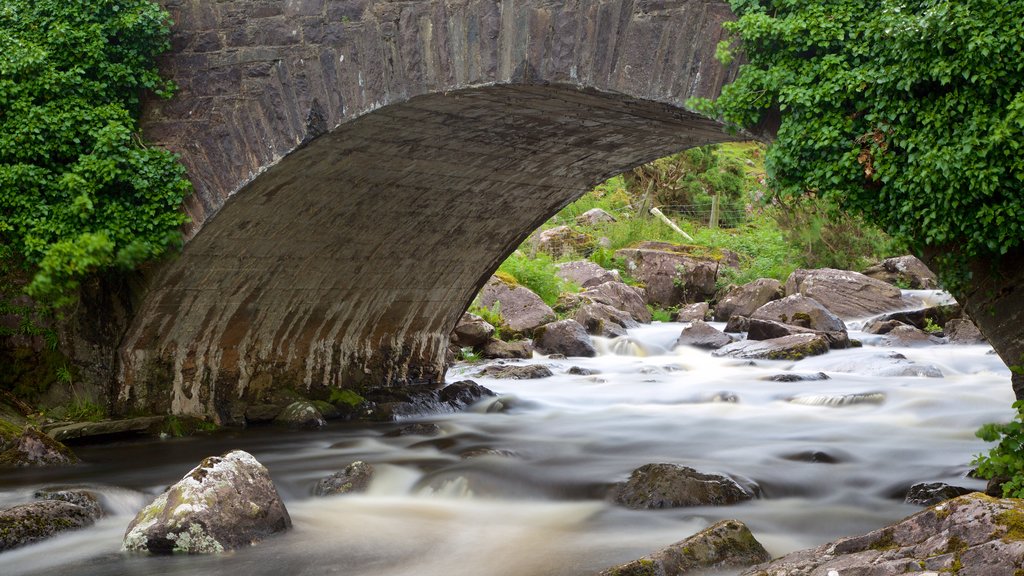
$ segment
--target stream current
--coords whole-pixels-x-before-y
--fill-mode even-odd
[[[985,483],[965,477],[974,455],[988,448],[973,433],[981,424],[1011,418],[1010,372],[987,345],[944,345],[908,348],[880,347],[880,337],[860,332],[860,323],[850,322],[851,335],[865,346],[798,361],[744,361],[712,357],[708,351],[671,347],[685,324],[657,323],[632,330],[627,338],[597,341],[601,353],[596,358],[532,359],[550,367],[556,376],[538,380],[500,380],[475,376],[481,367],[459,364],[449,372],[448,382],[470,378],[498,393],[506,410],[497,413],[489,400],[466,412],[415,419],[440,425],[442,433],[431,437],[393,433],[413,421],[386,424],[333,423],[318,431],[254,428],[190,438],[120,442],[76,448],[85,464],[68,469],[0,471],[0,508],[29,501],[35,489],[57,485],[88,486],[100,492],[107,515],[94,526],[0,554],[0,574],[5,576],[71,574],[78,576],[152,575],[581,576],[645,555],[727,517],[742,520],[774,556],[878,528],[920,510],[902,500],[913,483],[938,481],[981,490]],[[135,513],[204,458],[237,448],[247,450],[268,467],[292,517],[294,529],[246,549],[216,556],[147,557],[120,552],[121,538]],[[677,463],[760,486],[761,498],[735,506],[636,511],[613,505],[604,498],[610,483],[625,480],[633,469],[655,461]],[[374,464],[378,473],[366,494],[316,498],[310,494],[315,483],[358,459]],[[813,375],[823,371],[829,380],[769,381],[776,375]],[[593,370],[593,375],[569,375],[571,366]],[[467,459],[461,456],[483,447],[493,452]]]

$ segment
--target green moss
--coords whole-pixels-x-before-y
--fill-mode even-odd
[[[892,529],[885,529],[877,540],[870,545],[869,548],[874,550],[883,551],[899,548],[899,544],[895,541]]]
[[[212,422],[195,418],[171,415],[167,417],[160,428],[160,432],[175,437],[181,437],[188,436],[199,433],[215,431],[219,429],[218,425]]]
[[[1024,541],[1024,511],[1018,509],[1014,509],[1003,512],[996,516],[996,522],[1002,526],[1006,527],[1007,531],[1003,536],[1003,541]]]
[[[341,405],[354,408],[360,405],[366,401],[364,397],[351,390],[345,389],[335,389],[331,391],[328,402],[336,406]]]

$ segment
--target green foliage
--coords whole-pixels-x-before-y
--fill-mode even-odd
[[[183,168],[169,152],[144,147],[136,131],[141,98],[144,90],[168,97],[173,87],[158,76],[154,58],[169,48],[167,14],[155,3],[145,0],[7,0],[0,5],[0,212],[0,259],[24,268],[32,280],[24,289],[36,299],[57,306],[70,303],[80,280],[90,273],[111,268],[129,269],[160,255],[180,242],[179,226],[187,220],[179,205],[190,190]],[[0,290],[8,296],[14,291],[9,283]]]
[[[527,287],[535,293],[550,306],[556,303],[559,295],[564,292],[577,292],[579,287],[563,280],[557,276],[557,268],[550,256],[540,253],[532,258],[518,251],[514,253],[499,266],[498,272],[506,274],[511,277],[520,285]]]
[[[160,427],[160,433],[173,437],[181,437],[188,436],[199,433],[209,433],[220,429],[216,423],[191,417],[181,417],[174,415],[169,415]]]
[[[926,0],[834,0],[826,2],[798,2],[791,0],[731,0],[738,21],[725,25],[741,43],[748,62],[716,102],[694,100],[691,105],[736,127],[752,128],[774,108],[782,113],[776,141],[767,154],[770,187],[783,198],[797,198],[809,192],[858,213],[919,253],[927,248],[950,255],[943,266],[947,285],[960,286],[967,276],[959,272],[970,259],[997,257],[1024,244],[1024,77],[1024,35],[1021,30],[1024,0],[976,0],[961,2]]]
[[[988,479],[997,478],[1010,478],[1002,487],[1004,497],[1024,498],[1024,401],[1018,401],[1013,404],[1016,414],[1013,420],[1007,423],[991,423],[983,425],[975,434],[985,442],[997,442],[988,453],[977,455],[973,463],[977,468],[977,473],[980,477]]]
[[[658,322],[672,322],[673,311],[660,308],[655,308],[652,306],[648,305],[648,309],[650,310],[652,316],[652,320]]]
[[[365,398],[352,390],[344,389],[332,389],[329,397],[328,402],[334,405],[342,405],[355,408],[365,402]]]
[[[784,282],[796,267],[797,259],[793,249],[770,215],[761,214],[740,227],[733,229],[699,229],[694,237],[698,244],[731,250],[740,256],[740,270],[724,266],[719,269],[719,285],[742,284],[761,278],[774,278]]]
[[[494,338],[502,340],[512,339],[515,335],[508,327],[501,313],[500,301],[495,303],[490,308],[477,305],[471,306],[468,311],[478,316],[495,328]]]
[[[924,322],[923,331],[933,334],[941,333],[943,330],[942,326],[939,326],[931,317],[925,317]]]
[[[87,421],[93,422],[103,420],[106,416],[106,410],[101,406],[88,400],[76,398],[68,405],[65,415],[65,419],[78,422]]]

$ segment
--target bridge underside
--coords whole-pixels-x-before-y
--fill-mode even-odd
[[[478,289],[498,265],[532,230],[595,184],[642,163],[689,147],[730,139],[717,124],[668,105],[572,87],[529,85],[496,85],[417,97],[370,112],[306,143],[236,193],[184,248],[183,254],[155,275],[120,350],[119,405],[186,414],[224,415],[269,385],[313,390],[372,387],[443,379],[447,335]]]

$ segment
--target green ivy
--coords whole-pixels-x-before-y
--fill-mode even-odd
[[[154,59],[169,48],[168,14],[154,3],[147,0],[5,0],[0,6],[0,212],[0,251],[8,262],[16,262],[29,282],[22,289],[44,304],[59,306],[72,302],[80,280],[90,274],[110,268],[131,269],[181,243],[180,226],[188,220],[179,207],[191,188],[175,156],[164,150],[147,148],[139,138],[137,121],[142,97],[146,91],[168,98],[174,86],[158,75]],[[0,292],[12,293],[10,280]]]
[[[977,468],[977,476],[988,479],[997,478],[1008,479],[1002,484],[1003,496],[1019,498],[1024,497],[1024,401],[1018,401],[1013,404],[1016,414],[1013,420],[1007,423],[991,423],[983,425],[975,435],[987,442],[998,442],[987,454],[977,455],[973,463]]]
[[[774,111],[782,112],[777,138],[766,158],[770,186],[781,198],[797,198],[809,192],[858,212],[919,252],[928,250],[949,255],[943,267],[947,283],[956,286],[967,278],[961,271],[970,259],[996,257],[1021,246],[1024,239],[1024,39],[1024,0],[731,0],[737,21],[725,25],[740,44],[748,62],[716,101],[694,100],[690,105],[737,128],[752,128]],[[732,57],[725,45],[718,50],[720,58]]]

